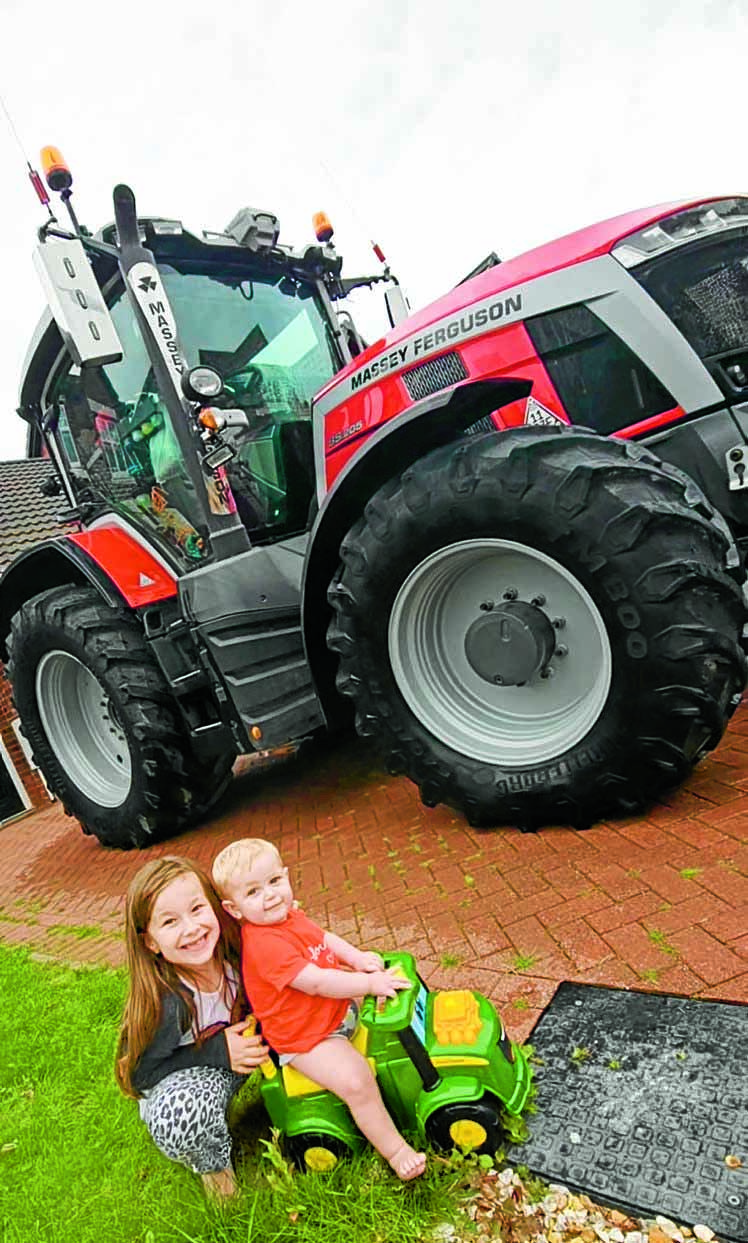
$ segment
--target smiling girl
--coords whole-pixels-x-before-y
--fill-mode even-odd
[[[189,860],[169,856],[147,863],[134,877],[127,893],[125,923],[130,987],[120,1032],[115,1073],[122,1092],[139,1100],[140,1113],[157,1147],[172,1160],[186,1165],[201,1176],[207,1192],[217,1198],[236,1193],[227,1116],[228,1103],[247,1075],[267,1057],[267,1049],[258,1037],[245,1037],[247,1005],[241,985],[235,939],[209,878]]]

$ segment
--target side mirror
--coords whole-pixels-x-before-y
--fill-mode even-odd
[[[391,326],[395,327],[400,323],[407,318],[410,312],[407,301],[399,284],[396,284],[389,287],[385,292],[384,296],[386,309]]]

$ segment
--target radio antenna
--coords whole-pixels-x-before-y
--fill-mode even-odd
[[[362,234],[366,236],[368,232],[356,207],[350,196],[334,175],[329,166],[322,156],[317,156],[319,163],[336,192],[347,204]],[[376,257],[385,267],[385,275],[389,270],[387,260],[381,248],[374,239],[369,238],[369,243]]]
[[[32,166],[9,111],[3,97],[0,93],[0,106],[8,124],[10,130],[26,165],[29,179],[40,202],[47,210],[52,221],[57,221],[51,209],[49,196],[45,186],[39,174]]]

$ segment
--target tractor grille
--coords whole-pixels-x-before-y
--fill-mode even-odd
[[[412,400],[419,400],[467,378],[467,372],[459,355],[454,351],[434,359],[427,361],[403,373],[402,378]]]
[[[641,266],[634,274],[679,329],[702,359],[745,347],[748,343],[748,232],[743,229],[707,243],[687,245]]]
[[[464,435],[474,435],[496,430],[496,426],[494,422],[493,418],[490,414],[482,417],[475,422],[464,429]]]

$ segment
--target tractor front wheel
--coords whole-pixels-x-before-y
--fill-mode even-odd
[[[499,1150],[504,1139],[500,1115],[495,1100],[485,1093],[478,1101],[461,1103],[457,1102],[438,1107],[427,1119],[425,1125],[426,1136],[433,1146],[443,1151],[449,1151],[456,1148],[464,1152],[486,1153],[493,1154]]]
[[[104,845],[123,848],[147,846],[175,832],[209,808],[229,781],[233,755],[203,765],[196,761],[170,703],[170,693],[135,617],[125,609],[110,608],[93,588],[72,585],[52,588],[32,598],[13,616],[8,644],[10,655],[8,671],[22,727],[51,792],[59,797],[69,815],[76,816],[85,832],[94,834]]]
[[[639,446],[575,430],[526,429],[480,436],[434,451],[378,491],[341,545],[341,565],[327,594],[334,613],[327,645],[340,656],[337,686],[355,701],[357,730],[379,742],[392,772],[404,772],[419,786],[424,804],[452,803],[475,825],[568,823],[582,828],[609,814],[629,814],[676,785],[720,739],[745,685],[745,661],[740,642],[747,610],[740,587],[726,566],[738,560],[727,527],[690,480]]]

